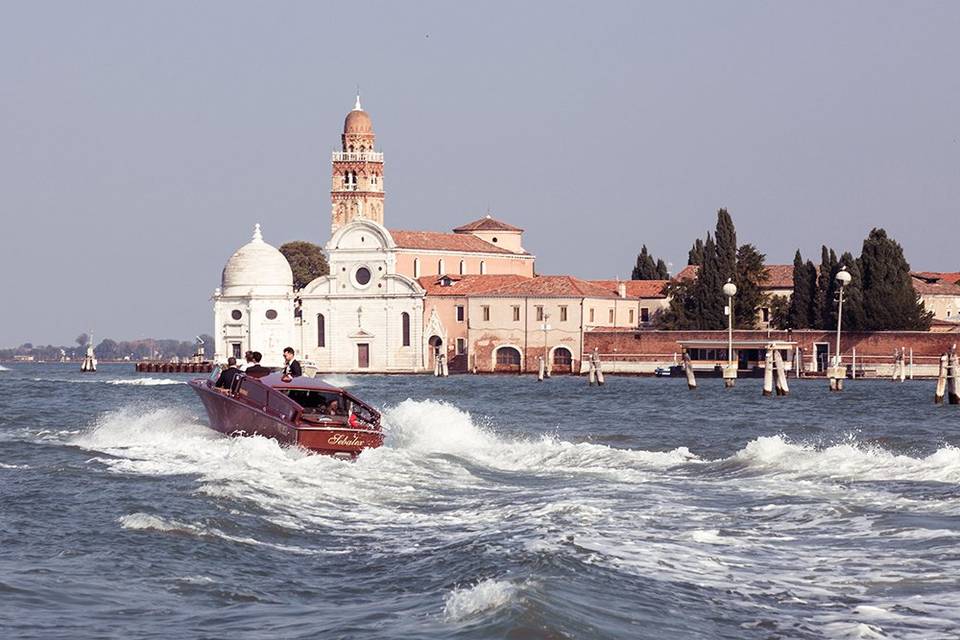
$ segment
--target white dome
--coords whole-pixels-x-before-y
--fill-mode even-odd
[[[263,241],[259,224],[256,224],[251,242],[238,249],[229,259],[222,272],[222,295],[246,295],[252,288],[257,295],[284,295],[293,291],[293,275],[289,263],[279,250]]]

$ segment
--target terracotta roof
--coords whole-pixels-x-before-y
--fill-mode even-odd
[[[910,274],[915,278],[919,278],[925,280],[934,282],[938,281],[942,283],[953,284],[960,284],[960,272],[914,272]]]
[[[487,216],[453,229],[457,233],[465,233],[473,231],[508,231],[521,232],[524,230],[519,228],[495,219],[488,215]]]
[[[669,280],[591,280],[589,283],[602,287],[615,294],[619,295],[618,285],[622,283],[626,285],[626,296],[634,298],[665,298],[664,288],[666,284],[670,282]]]
[[[616,294],[608,289],[574,277],[565,275],[558,276],[536,276],[532,278],[525,278],[514,283],[506,285],[493,291],[489,291],[482,295],[509,297],[574,297],[617,298]]]
[[[960,297],[960,285],[951,283],[949,279],[931,278],[918,277],[918,274],[912,274],[912,283],[916,292],[922,295],[940,295]]]
[[[480,239],[470,234],[446,233],[438,232],[395,230],[391,229],[390,233],[398,248],[428,251],[433,250],[472,253],[487,253],[521,255],[530,255],[525,252],[516,253]]]
[[[462,296],[494,291],[520,280],[529,279],[528,277],[514,274],[496,274],[494,275],[452,275],[440,277],[436,276],[425,276],[418,279],[419,284],[423,287],[429,296]],[[445,287],[443,283],[445,279],[451,283]]]
[[[762,287],[768,289],[793,289],[793,264],[789,265],[766,265],[768,279],[763,283]],[[695,278],[699,270],[699,265],[688,265],[673,277],[675,281],[690,280]]]

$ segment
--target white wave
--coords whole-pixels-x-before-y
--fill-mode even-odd
[[[781,435],[760,437],[748,443],[745,448],[737,452],[734,458],[774,474],[787,473],[805,477],[820,477],[838,480],[872,480],[883,481],[896,480],[960,482],[960,449],[952,446],[945,446],[928,456],[921,458],[892,453],[880,447],[853,442],[834,445],[822,449],[806,444],[791,443]]]
[[[2,365],[0,365],[0,372],[5,372],[10,371],[10,369]]]
[[[455,589],[446,597],[443,614],[445,619],[449,621],[461,621],[472,616],[504,606],[513,600],[518,591],[517,587],[509,581],[485,579],[469,587]]]
[[[28,469],[31,467],[28,465],[20,465],[12,464],[0,463],[0,469],[11,469],[9,470],[18,469]]]
[[[152,386],[160,386],[186,384],[186,381],[164,378],[153,378],[148,377],[144,378],[122,379],[114,379],[102,381],[108,384],[119,385]]]
[[[339,374],[333,374],[329,375],[323,376],[323,381],[332,386],[340,388],[347,388],[353,386],[354,382],[347,376]]]

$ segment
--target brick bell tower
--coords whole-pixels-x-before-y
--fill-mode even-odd
[[[383,153],[374,151],[375,137],[370,117],[361,107],[360,98],[358,94],[355,105],[345,119],[342,137],[342,149],[332,153],[332,217],[331,234],[348,223],[358,219],[367,219],[382,225],[384,200],[383,179]]]

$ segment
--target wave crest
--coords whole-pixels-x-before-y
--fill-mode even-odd
[[[446,597],[443,615],[446,620],[457,622],[481,613],[501,607],[512,601],[518,592],[518,588],[508,581],[487,579],[468,587],[455,589]]]

